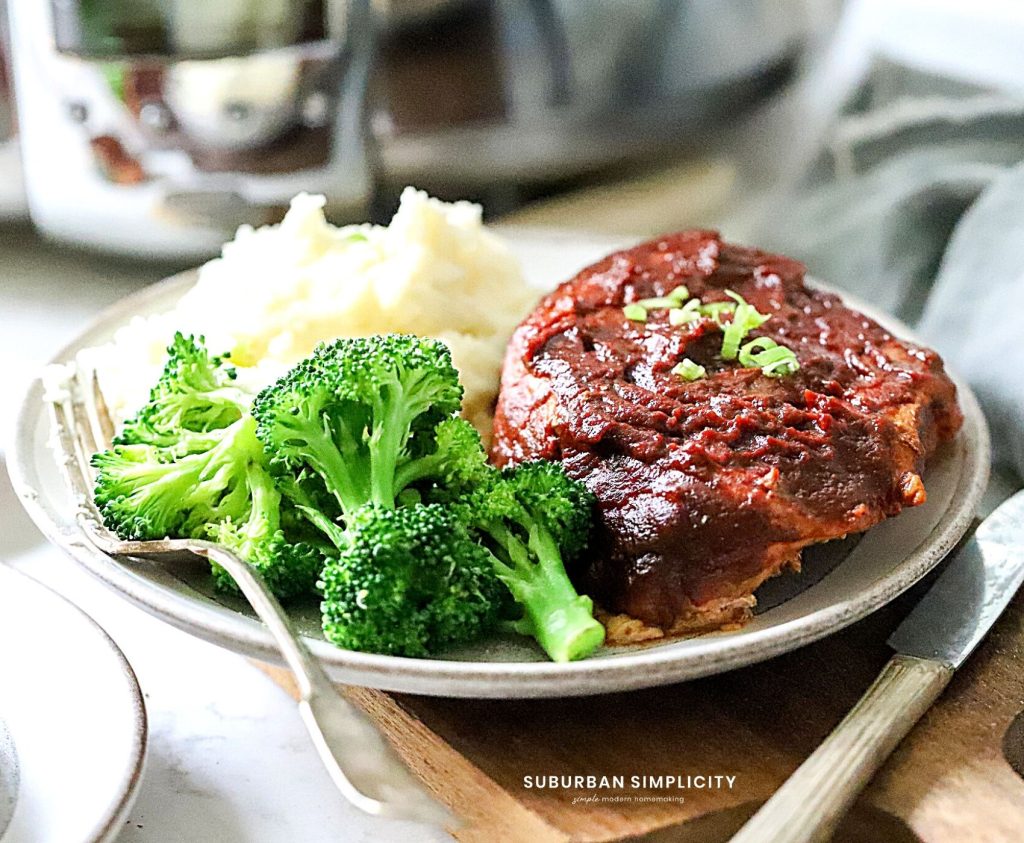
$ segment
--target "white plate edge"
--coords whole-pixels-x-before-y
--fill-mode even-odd
[[[144,772],[148,749],[149,723],[144,698],[135,672],[122,650],[105,629],[92,617],[68,598],[30,574],[0,562],[5,574],[23,579],[63,603],[97,633],[99,638],[113,657],[126,692],[131,699],[131,708],[134,719],[129,752],[129,764],[118,786],[116,798],[83,839],[81,843],[112,843],[118,836],[136,800]],[[6,839],[5,835],[0,835],[0,843]],[[15,808],[13,819],[17,816],[17,802]]]
[[[839,630],[879,609],[919,580],[950,551],[969,526],[988,479],[990,446],[987,424],[969,385],[947,369],[957,388],[965,425],[954,446],[964,448],[964,467],[943,521],[899,565],[900,577],[891,574],[859,594],[855,606],[848,600],[807,615],[800,635],[787,639],[781,626],[736,639],[737,645],[712,646],[715,658],[701,667],[688,663],[682,670],[669,653],[657,659],[658,646],[625,655],[561,665],[539,662],[470,662],[410,659],[342,651],[321,640],[305,639],[335,679],[341,682],[401,692],[463,697],[507,697],[492,685],[499,678],[516,683],[517,697],[579,696],[623,690],[614,680],[632,671],[644,672],[644,682],[636,688],[697,678],[772,658]],[[31,409],[42,393],[38,377],[28,386],[16,418],[13,447],[8,450],[8,468],[15,491],[42,532],[106,584],[135,605],[185,631],[216,644],[268,662],[281,663],[272,638],[259,622],[222,608],[221,613],[176,594],[148,598],[146,592],[160,592],[158,587],[147,583],[139,587],[133,574],[117,562],[75,538],[78,528],[51,519],[28,480],[33,441],[29,427]],[[135,313],[153,299],[161,299],[173,286],[183,286],[196,271],[187,270],[125,297],[104,310],[51,359],[55,362],[65,360],[87,334]],[[846,292],[839,292],[845,302],[900,336],[917,341],[913,331],[888,314],[881,313]],[[460,683],[459,689],[438,690],[433,686],[448,682]],[[549,686],[555,676],[565,678],[556,692]],[[836,290],[811,278],[810,284],[831,291]],[[759,648],[753,660],[743,654],[752,647]],[[561,233],[551,235],[552,242],[561,239]]]

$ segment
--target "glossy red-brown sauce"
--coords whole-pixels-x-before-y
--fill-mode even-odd
[[[837,296],[805,287],[802,264],[787,258],[723,243],[714,232],[690,230],[609,257],[585,270],[546,299],[518,330],[510,343],[495,422],[494,459],[500,464],[536,458],[562,459],[569,473],[586,482],[599,500],[600,526],[590,559],[575,575],[606,606],[666,627],[683,612],[734,592],[804,544],[859,530],[924,498],[918,475],[937,441],[951,437],[961,423],[953,388],[935,351],[898,340],[876,322],[845,306]],[[746,338],[766,336],[794,350],[800,371],[777,379],[720,359],[722,332],[710,318],[678,327],[669,325],[667,309],[650,310],[646,324],[625,318],[624,304],[667,294],[681,284],[704,302],[727,301],[726,289],[734,291],[771,318]],[[706,367],[708,377],[687,383],[670,371],[684,356]]]

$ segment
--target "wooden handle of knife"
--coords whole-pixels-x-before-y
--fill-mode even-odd
[[[873,684],[839,725],[732,839],[732,843],[806,843],[829,840],[843,816],[872,777],[950,681],[953,671],[940,662],[897,654],[887,664]]]

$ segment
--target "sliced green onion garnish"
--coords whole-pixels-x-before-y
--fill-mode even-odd
[[[674,307],[669,312],[669,321],[671,326],[677,326],[697,321],[701,318],[700,307],[701,307],[699,299],[690,299],[681,307]]]
[[[368,242],[368,237],[363,231],[356,231],[347,235],[345,238],[345,243]]]
[[[770,377],[780,377],[793,374],[799,370],[800,366],[794,353],[790,350],[786,349],[792,356],[775,361],[762,367],[763,374]]]
[[[724,360],[736,360],[741,343],[748,333],[761,325],[769,319],[768,315],[760,313],[741,296],[728,289],[726,293],[737,303],[732,320],[723,327],[723,340],[721,354]]]
[[[681,362],[676,365],[670,372],[684,380],[691,382],[702,378],[706,376],[706,371],[705,367],[696,363],[688,358],[684,358]]]
[[[627,319],[632,321],[645,322],[647,321],[647,312],[644,306],[638,303],[633,304],[629,304],[623,307],[623,313]]]
[[[784,346],[779,345],[769,338],[759,337],[743,345],[739,352],[738,358],[741,365],[748,368],[761,368],[763,374],[772,377],[779,377],[792,374],[800,368],[794,351]]]
[[[647,309],[677,308],[689,295],[688,291],[685,286],[679,286],[674,289],[666,296],[643,299],[638,302],[639,305]]]
[[[714,320],[719,327],[725,327],[721,318],[723,314],[731,314],[735,312],[736,306],[734,302],[713,302],[699,305],[699,311],[701,315],[706,316]]]
[[[743,345],[739,350],[738,359],[740,364],[745,367],[752,368],[757,368],[762,364],[758,362],[758,352],[762,353],[779,347],[775,341],[767,337],[760,337],[752,340]]]
[[[740,315],[740,319],[743,324],[747,326],[748,330],[753,330],[766,322],[771,317],[767,314],[763,314],[757,311],[756,308],[745,301],[742,296],[730,290],[726,290],[725,293],[735,300],[737,305],[734,315],[734,322],[737,315]]]
[[[670,308],[675,306],[676,302],[675,300],[667,297],[658,297],[654,298],[651,298],[639,300],[638,304],[643,307],[649,309],[655,309]]]
[[[726,294],[732,298],[736,303],[737,306],[736,311],[738,314],[742,307],[745,311],[744,322],[752,329],[758,327],[767,321],[771,317],[767,314],[763,314],[757,311],[753,306],[746,302],[743,297],[731,290],[725,290]]]
[[[723,326],[723,338],[721,350],[721,355],[724,360],[736,360],[740,344],[748,332],[743,317],[745,313],[738,307],[731,321]]]

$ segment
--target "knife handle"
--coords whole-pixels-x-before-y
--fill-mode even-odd
[[[871,778],[948,684],[953,674],[952,669],[937,661],[897,654],[887,664],[871,686],[838,726],[740,830],[732,839],[732,843],[808,843],[829,840],[842,818]]]

